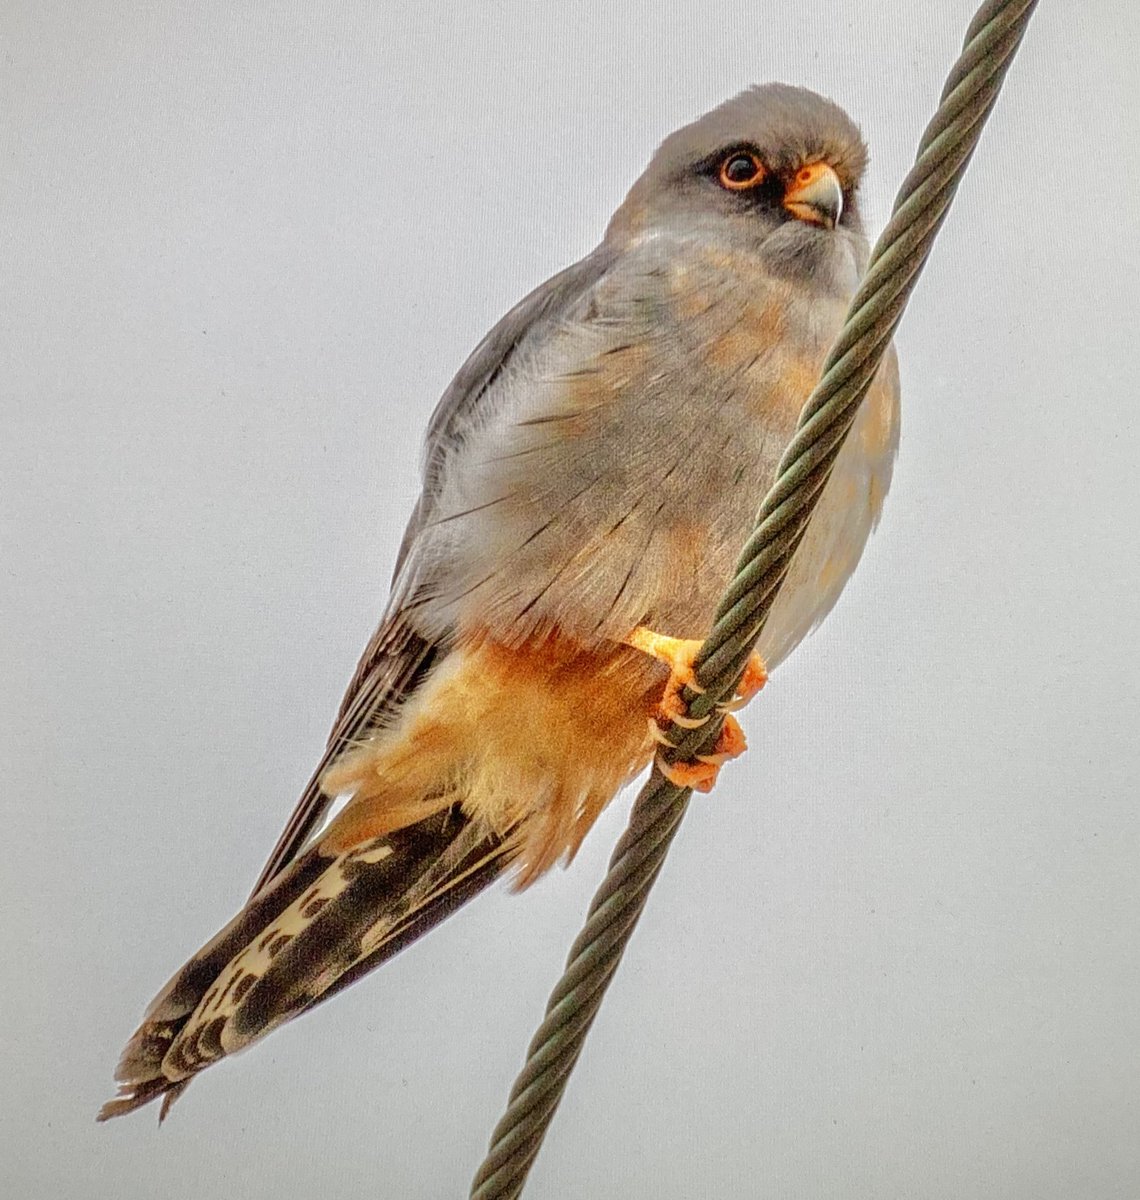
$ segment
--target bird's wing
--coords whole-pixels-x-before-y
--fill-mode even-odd
[[[425,438],[424,461],[424,486],[398,552],[393,575],[394,600],[400,596],[399,582],[408,576],[408,558],[417,537],[434,512],[441,486],[441,476],[445,455],[475,408],[484,400],[524,340],[537,341],[557,326],[567,311],[591,289],[613,265],[617,253],[604,241],[591,254],[555,275],[530,293],[503,317],[481,341],[445,391],[431,417]]]
[[[394,571],[392,598],[384,618],[364,651],[348,687],[323,754],[270,855],[252,892],[254,896],[296,857],[320,823],[333,800],[320,786],[321,776],[339,755],[388,719],[396,709],[421,684],[442,652],[440,645],[417,634],[404,619],[403,604],[409,582],[416,574],[416,545],[419,534],[432,515],[439,492],[444,449],[455,441],[458,428],[487,396],[501,372],[525,339],[539,338],[557,325],[563,314],[599,281],[613,261],[613,251],[604,243],[591,254],[547,280],[509,311],[480,342],[440,399],[430,422],[425,443],[424,486],[404,535]]]
[[[345,748],[384,721],[404,699],[412,693],[430,670],[439,649],[409,629],[396,616],[385,620],[369,644],[349,686],[325,750],[270,855],[251,894],[256,896],[296,857],[320,823],[335,797],[324,793],[320,781],[327,768]]]

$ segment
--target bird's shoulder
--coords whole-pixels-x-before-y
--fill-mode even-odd
[[[486,425],[488,415],[511,396],[513,384],[531,377],[558,374],[568,377],[596,367],[598,360],[637,339],[650,348],[686,347],[737,323],[750,307],[785,303],[790,289],[784,280],[771,276],[761,257],[707,233],[660,230],[616,244],[606,241],[581,260],[548,279],[505,314],[475,348],[444,393],[431,416],[425,439],[424,491],[429,497],[437,484],[449,446],[463,439],[470,427]],[[780,336],[775,328],[764,336]]]

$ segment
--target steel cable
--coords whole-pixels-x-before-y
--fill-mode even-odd
[[[757,640],[832,467],[927,258],[1038,0],[987,0],[974,16],[933,118],[922,136],[915,164],[902,183],[890,219],[871,254],[867,270],[817,384],[806,403],[798,423],[715,618],[714,625],[694,664],[699,691],[684,689],[690,714],[711,719],[696,729],[671,729],[677,748],[662,752],[668,762],[686,761],[714,744],[722,723],[714,708],[732,693]],[[602,1000],[688,805],[690,792],[672,784],[655,768],[634,804],[628,828],[618,844],[536,1034],[470,1193],[472,1200],[512,1200],[519,1196]]]

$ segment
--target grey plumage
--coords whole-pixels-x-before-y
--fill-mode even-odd
[[[838,107],[801,88],[754,87],[666,139],[615,215],[599,248],[531,293],[495,326],[456,376],[429,422],[423,486],[400,550],[386,615],[360,661],[322,758],[245,909],[160,992],[119,1063],[120,1097],[102,1110],[112,1117],[165,1094],[164,1108],[197,1071],[335,992],[422,933],[517,860],[532,875],[574,848],[590,822],[627,775],[648,760],[644,703],[664,677],[622,643],[642,625],[682,639],[702,636],[867,259],[856,194],[867,154],[856,128]],[[892,355],[861,410],[770,616],[760,648],[770,667],[781,661],[835,603],[880,512],[898,441],[898,380]],[[795,217],[783,203],[803,168],[826,163],[830,206],[817,221]],[[596,735],[581,709],[610,687],[616,740],[591,742],[600,763],[583,763],[576,738]],[[764,166],[753,188],[727,187],[718,171],[735,151]],[[348,806],[320,836],[314,832],[346,778],[355,792]],[[488,663],[517,694],[486,695]],[[431,727],[433,708],[452,714],[450,728]],[[516,711],[520,696],[532,705],[527,729]],[[556,640],[562,657],[542,657]]]
[[[709,180],[699,166],[735,145],[749,143],[774,164],[791,165],[829,155],[857,180],[866,158],[857,130],[837,106],[801,89],[771,85],[746,92],[668,138],[609,225],[604,243],[581,263],[549,281],[500,324],[476,352],[497,363],[493,377],[472,389],[462,373],[431,421],[424,497],[405,543],[397,595],[409,624],[431,641],[445,641],[465,625],[488,625],[493,636],[517,643],[554,626],[584,638],[620,638],[639,621],[688,637],[701,636],[798,415],[798,403],[777,410],[772,403],[789,360],[819,364],[839,326],[868,254],[852,185],[842,225],[827,235],[777,212],[759,213]],[[782,325],[718,367],[707,350],[735,332],[752,312],[779,311]],[[816,622],[816,614],[784,607],[770,624],[766,655],[774,666]],[[709,525],[699,572],[680,580],[671,569],[670,531]],[[897,440],[896,435],[854,473],[877,477],[885,493]],[[871,525],[846,522],[852,569]],[[854,453],[839,465],[834,493],[850,491]],[[839,589],[825,589],[820,609],[829,610]],[[568,398],[575,390],[593,398],[585,403]]]

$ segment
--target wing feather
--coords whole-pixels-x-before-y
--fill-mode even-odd
[[[107,1121],[162,1097],[161,1118],[198,1072],[257,1040],[369,972],[452,913],[505,870],[518,850],[510,830],[496,836],[454,807],[401,830],[363,843],[339,855],[324,854],[315,846],[283,871],[174,976],[152,1004],[118,1064],[119,1095],[103,1106],[98,1119]]]
[[[589,255],[549,279],[510,310],[478,345],[439,401],[430,421],[425,444],[423,472],[424,485],[404,535],[393,575],[393,592],[385,617],[364,651],[346,691],[325,750],[265,864],[251,895],[256,896],[306,845],[336,797],[325,794],[319,781],[338,756],[373,730],[389,722],[397,708],[418,688],[447,647],[426,640],[408,626],[403,611],[410,584],[417,574],[416,544],[420,532],[432,517],[440,485],[439,473],[446,449],[462,436],[460,432],[521,343],[555,328],[563,313],[602,278],[613,260],[614,251],[604,244]]]

